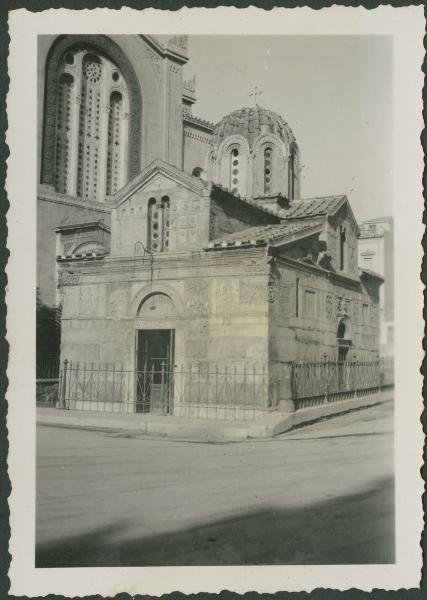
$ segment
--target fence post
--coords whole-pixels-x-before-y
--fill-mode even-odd
[[[162,361],[161,366],[161,393],[163,410],[163,414],[166,415],[167,413],[166,401],[165,386],[165,363],[166,362]]]
[[[61,388],[59,391],[59,408],[65,408],[65,399],[66,387],[67,371],[68,361],[66,358],[64,361],[64,365],[62,373],[61,384]]]

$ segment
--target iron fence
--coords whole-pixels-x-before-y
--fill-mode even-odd
[[[250,420],[276,409],[278,400],[278,382],[269,382],[267,369],[263,367],[241,365],[231,366],[221,366],[216,364],[171,366],[164,363],[160,365],[153,363],[152,367],[141,370],[131,370],[115,363],[84,363],[64,361],[61,369],[58,408],[129,413],[148,413],[162,415],[173,414],[174,416],[236,420]]]
[[[116,363],[96,363],[63,361],[60,373],[57,407],[61,408],[124,413],[146,413],[187,417],[238,420],[252,420],[276,410],[281,400],[292,400],[295,409],[299,409],[375,393],[387,386],[393,385],[393,361],[381,359],[374,361],[352,361],[338,362],[330,361],[285,363],[278,369],[269,370],[264,366],[243,364],[227,366],[211,363],[193,365],[171,366],[165,363],[153,362],[150,368],[139,370],[127,369]]]
[[[381,386],[382,388],[394,386],[394,356],[390,355],[383,355],[380,359],[380,368]]]
[[[293,362],[291,379],[292,397],[296,409],[305,408],[331,402],[349,399],[378,392],[386,385],[393,385],[392,370],[384,371],[384,366],[381,360],[372,361],[345,361]]]

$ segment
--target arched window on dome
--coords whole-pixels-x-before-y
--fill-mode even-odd
[[[87,200],[104,201],[106,195],[114,194],[126,182],[127,166],[127,146],[129,136],[127,114],[129,107],[129,96],[126,82],[117,66],[104,55],[84,47],[76,47],[65,52],[60,61],[57,80],[57,104],[55,124],[55,139],[54,182],[56,191],[80,197]]]
[[[230,156],[230,181],[229,188],[233,194],[234,194],[239,192],[239,175],[241,175],[239,171],[239,150],[237,146],[231,149]]]
[[[264,151],[264,194],[269,195],[271,192],[272,173],[273,155],[273,150],[271,146],[268,146]]]
[[[292,200],[297,197],[298,189],[298,159],[296,147],[292,146],[290,150],[288,168],[288,191],[289,199]]]

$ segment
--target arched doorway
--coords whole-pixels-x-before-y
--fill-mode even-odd
[[[137,311],[137,316],[143,319],[142,326],[137,328],[136,333],[136,412],[150,412],[156,414],[167,414],[171,412],[174,355],[175,349],[175,328],[159,328],[159,323],[171,322],[175,315],[175,306],[171,298],[166,293],[151,293],[142,300]]]
[[[348,385],[349,369],[348,360],[349,350],[352,343],[350,333],[350,325],[347,318],[341,318],[338,324],[337,331],[338,359],[338,390],[341,391],[347,389]]]
[[[337,332],[338,356],[338,360],[340,363],[345,362],[348,358],[349,349],[351,345],[351,340],[348,321],[346,318],[342,318],[338,323]]]

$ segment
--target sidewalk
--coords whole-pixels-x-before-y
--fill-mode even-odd
[[[240,441],[250,438],[270,438],[304,424],[345,412],[393,400],[394,396],[394,389],[390,389],[372,395],[299,410],[295,412],[274,412],[264,417],[250,421],[233,421],[191,418],[134,413],[126,414],[37,407],[37,424],[66,427],[122,431],[127,431],[133,434],[150,435],[204,442]]]

